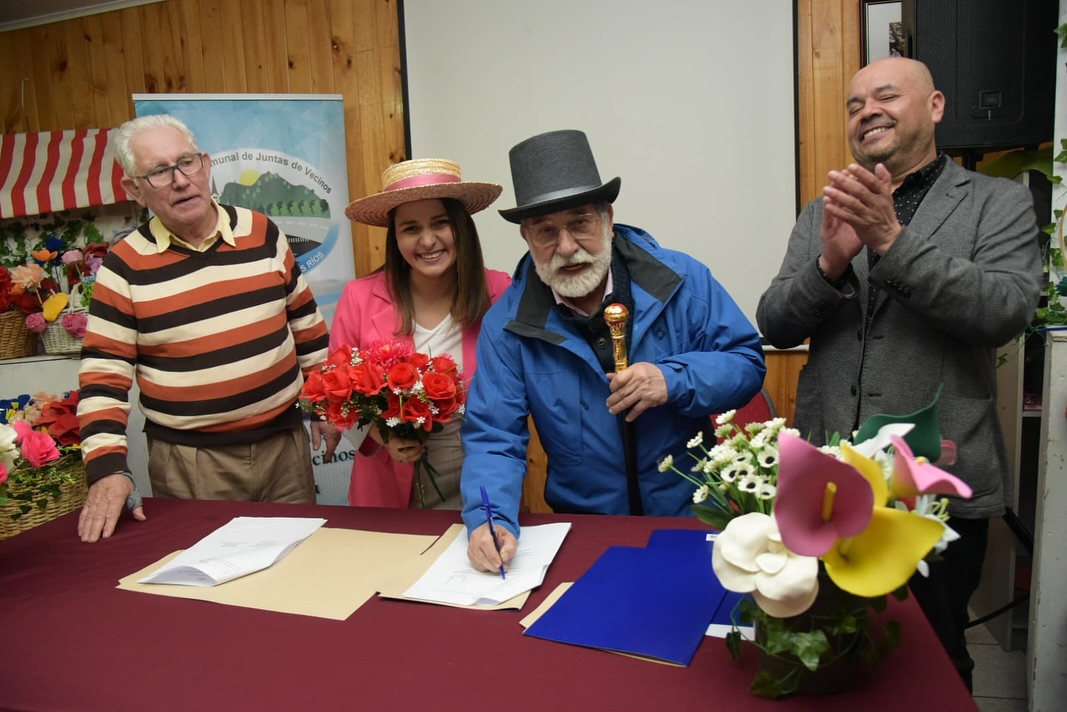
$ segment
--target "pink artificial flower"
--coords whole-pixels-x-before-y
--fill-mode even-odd
[[[4,463],[0,462],[0,485],[4,484],[8,478],[8,472],[7,468]]]
[[[38,265],[33,264],[29,265],[22,265],[11,270],[11,279],[14,284],[21,287],[26,290],[31,291],[38,289],[45,278],[44,270]]]
[[[972,494],[971,488],[961,480],[930,463],[923,458],[917,460],[904,438],[894,435],[890,438],[895,451],[893,471],[890,483],[890,488],[894,497],[901,498],[930,493],[954,495],[968,499]]]
[[[822,556],[830,550],[838,539],[847,539],[864,531],[871,521],[875,500],[872,488],[866,477],[854,467],[817,448],[800,438],[784,432],[779,435],[779,469],[774,514],[783,542],[788,549],[803,556]]]
[[[60,453],[53,438],[46,433],[34,430],[26,421],[18,421],[12,425],[19,434],[21,455],[31,466],[36,468],[59,459]]]
[[[89,274],[94,275],[97,273],[104,259],[101,257],[90,256],[86,261],[86,265],[88,266],[89,270]]]
[[[68,265],[80,262],[83,260],[83,253],[79,250],[75,249],[66,252],[62,254],[61,261],[64,265]]]
[[[48,324],[42,312],[35,312],[28,315],[25,320],[25,327],[32,332],[39,333],[43,333],[46,329]]]
[[[83,338],[85,334],[88,318],[86,314],[82,313],[68,313],[63,315],[61,322],[63,327],[72,338]]]

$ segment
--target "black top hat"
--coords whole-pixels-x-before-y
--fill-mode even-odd
[[[586,135],[579,130],[559,130],[538,135],[525,140],[512,148],[509,153],[512,178],[517,207],[498,211],[509,222],[518,223],[527,218],[545,214],[592,202],[614,203],[621,185],[621,178],[617,177],[606,183],[602,184]]]

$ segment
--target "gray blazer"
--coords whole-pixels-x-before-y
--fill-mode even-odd
[[[756,320],[764,337],[777,348],[795,347],[810,337],[810,355],[799,381],[795,427],[818,445],[831,433],[849,434],[872,414],[909,414],[929,404],[940,385],[944,386],[939,406],[942,436],[958,444],[958,462],[948,469],[972,486],[973,498],[950,503],[951,515],[979,519],[1002,514],[1012,482],[996,410],[995,351],[1030,324],[1041,290],[1043,270],[1031,195],[1020,183],[968,172],[950,160],[893,247],[869,270],[866,249],[853,260],[851,280],[840,290],[826,282],[817,272],[816,261],[820,253],[821,198],[807,204],[793,230],[781,269],[759,301]],[[865,329],[869,280],[880,287],[869,326]]]

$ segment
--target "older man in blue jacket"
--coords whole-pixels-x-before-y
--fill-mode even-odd
[[[463,430],[465,458],[461,481],[464,520],[470,533],[468,554],[475,567],[495,571],[515,553],[519,531],[518,510],[527,468],[528,414],[532,416],[549,462],[545,498],[555,511],[576,513],[681,515],[687,513],[693,486],[672,472],[660,473],[657,464],[665,455],[682,456],[695,433],[708,428],[708,415],[742,406],[761,389],[765,368],[758,332],[704,265],[684,253],[664,249],[644,230],[613,223],[613,205],[622,181],[618,177],[602,185],[585,133],[569,130],[537,135],[515,146],[509,153],[517,207],[500,211],[503,218],[518,224],[530,250],[515,270],[513,284],[484,317],[477,350],[478,373],[472,383]],[[629,368],[616,373],[612,338],[603,316],[604,305],[621,303],[631,315],[626,327]],[[486,488],[496,522],[496,542],[490,535],[480,488]]]

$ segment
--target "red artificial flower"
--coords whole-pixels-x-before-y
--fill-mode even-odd
[[[407,342],[387,340],[375,342],[363,353],[364,360],[371,361],[386,370],[399,363],[403,362],[411,356],[414,352],[413,346]]]
[[[302,388],[300,398],[314,404],[316,404],[326,400],[325,385],[323,381],[323,375],[321,371],[316,371],[309,374]]]
[[[350,397],[353,391],[347,367],[341,367],[330,370],[324,372],[322,378],[324,390],[328,400],[332,403],[338,403],[347,401]]]
[[[342,429],[347,429],[353,427],[357,424],[360,414],[358,409],[348,407],[346,403],[339,401],[328,401],[322,414],[327,421]]]
[[[429,433],[432,429],[433,423],[433,417],[428,404],[418,398],[411,397],[405,400],[401,408],[400,418],[402,422],[411,423],[421,423],[421,428]]]
[[[43,408],[41,414],[33,424],[34,429],[46,428],[48,435],[60,445],[72,445],[80,443],[80,433],[77,415],[77,409],[79,397],[78,391],[73,391],[62,399],[49,402]]]
[[[449,355],[445,354],[434,357],[430,359],[430,365],[433,371],[438,373],[447,374],[453,373],[458,374],[458,367],[453,358]]]
[[[346,368],[351,365],[353,353],[351,346],[343,345],[329,354],[324,366],[324,370],[342,368]]]
[[[390,368],[387,378],[388,387],[392,390],[407,390],[413,388],[419,380],[419,372],[417,368],[409,363],[399,363]]]
[[[457,392],[457,388],[455,380],[444,373],[430,372],[423,375],[423,380],[424,392],[432,401],[454,399]]]
[[[354,391],[365,396],[374,396],[381,392],[386,385],[383,369],[376,364],[364,360],[362,363],[350,366],[348,375]]]
[[[407,363],[420,371],[426,370],[430,363],[430,357],[427,355],[420,352],[417,352],[410,355],[407,360]]]
[[[19,436],[18,440],[21,455],[32,467],[37,468],[59,459],[60,453],[53,438],[46,433],[32,429],[30,425],[24,421],[17,421],[12,424]]]

